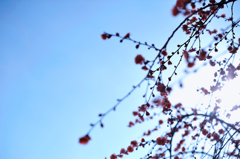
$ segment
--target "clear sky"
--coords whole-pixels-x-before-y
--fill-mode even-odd
[[[100,36],[104,31],[111,33],[118,32],[122,35],[130,32],[133,39],[153,43],[160,48],[183,17],[173,17],[170,12],[176,0],[167,1],[154,0],[150,1],[128,0],[117,1],[107,0],[98,1],[76,0],[69,1],[63,0],[44,0],[38,1],[22,0],[9,0],[0,2],[0,78],[0,159],[92,159],[109,157],[111,153],[118,153],[121,148],[128,146],[130,141],[134,139],[139,140],[145,129],[133,128],[127,128],[128,122],[133,118],[131,112],[145,100],[140,98],[145,90],[145,84],[129,98],[120,105],[116,112],[109,114],[104,121],[104,129],[97,127],[91,132],[92,141],[86,146],[80,145],[77,140],[89,130],[89,124],[97,120],[98,113],[104,112],[110,108],[116,103],[116,99],[122,97],[145,76],[145,72],[141,70],[139,65],[134,65],[134,57],[138,54],[151,58],[155,56],[155,52],[141,46],[137,51],[133,43],[125,41],[121,44],[117,38],[103,41]],[[133,158],[143,156],[143,154],[128,156],[124,158]],[[175,41],[182,37],[177,34]],[[155,123],[146,125],[154,127]]]

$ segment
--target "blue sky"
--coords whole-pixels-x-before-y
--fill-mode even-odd
[[[104,121],[104,129],[96,127],[91,134],[92,140],[86,147],[78,143],[78,138],[86,134],[89,128],[89,124],[96,121],[98,113],[104,112],[116,103],[116,99],[122,97],[145,76],[145,72],[141,70],[139,65],[134,65],[134,57],[138,54],[142,54],[146,57],[151,58],[155,56],[154,51],[150,51],[141,46],[137,51],[131,42],[125,41],[121,44],[117,38],[103,41],[100,36],[104,31],[111,33],[119,32],[122,36],[129,32],[134,39],[154,43],[160,48],[183,17],[172,17],[171,10],[175,1],[161,1],[157,0],[147,1],[138,0],[126,1],[89,1],[85,0],[75,1],[46,1],[12,0],[0,2],[0,45],[0,76],[0,159],[65,159],[100,158],[109,157],[111,153],[118,153],[120,149],[127,146],[132,139],[140,140],[143,130],[138,127],[131,129],[127,128],[128,121],[133,118],[131,112],[145,100],[140,98],[145,90],[144,85],[129,98],[120,105],[116,112],[109,114]],[[177,34],[175,41],[182,37]],[[144,154],[133,156],[138,158]]]

